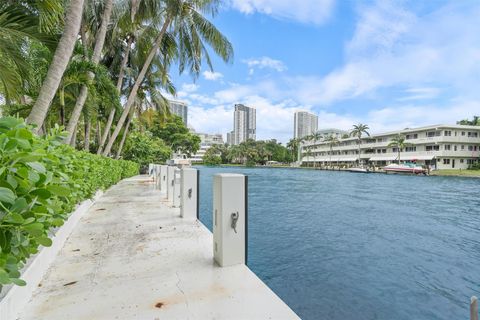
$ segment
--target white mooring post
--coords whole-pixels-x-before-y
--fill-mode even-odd
[[[155,179],[156,188],[159,189],[160,187],[160,181],[161,169],[161,165],[155,165],[155,174],[154,181]]]
[[[153,172],[153,164],[149,164],[148,168],[148,172],[147,174],[151,176],[152,176]]]
[[[176,167],[174,174],[174,178],[173,197],[173,207],[178,208],[180,207],[180,194],[181,174],[181,170],[177,168]]]
[[[470,320],[479,320],[479,319],[478,300],[476,296],[472,296],[471,298],[470,307]]]
[[[214,176],[213,187],[213,214],[214,260],[222,267],[240,264],[247,264],[248,219],[248,177],[240,174],[218,174]]]
[[[198,170],[191,168],[183,168],[181,171],[181,182],[180,191],[181,195],[180,198],[181,202],[180,207],[181,208],[180,215],[182,218],[195,220],[199,218],[199,199],[198,195],[199,179]]]
[[[166,194],[167,192],[167,184],[168,166],[166,165],[161,165],[160,184],[160,188],[161,192]]]
[[[174,183],[174,179],[175,171],[176,167],[172,166],[168,166],[167,179],[167,199],[169,202],[173,202],[173,195]]]

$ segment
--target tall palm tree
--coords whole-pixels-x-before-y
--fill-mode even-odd
[[[212,68],[211,61],[204,43],[205,42],[211,46],[215,53],[221,57],[224,61],[229,62],[233,57],[233,49],[230,43],[200,12],[210,12],[213,16],[217,12],[219,2],[214,0],[164,0],[163,24],[151,48],[143,66],[130,92],[122,114],[113,133],[106,146],[103,154],[108,155],[120,131],[133,104],[138,91],[152,62],[158,51],[170,27],[172,27],[171,41],[176,39],[177,53],[177,58],[181,74],[188,65],[191,75],[197,76],[200,73],[202,60],[205,59],[210,68]]]
[[[399,132],[398,136],[395,137],[391,139],[391,142],[387,145],[390,147],[395,147],[397,148],[398,156],[398,164],[400,164],[400,160],[401,152],[407,147],[412,146],[412,144],[407,142],[406,143],[406,138],[403,134],[402,136]]]
[[[100,27],[97,32],[95,44],[93,53],[91,61],[95,65],[99,63],[105,40],[108,24],[109,24],[112,11],[113,4],[113,0],[105,0],[104,7]],[[78,95],[76,103],[71,115],[66,129],[67,135],[65,139],[65,143],[69,143],[72,138],[74,129],[76,128],[81,114],[87,98],[88,92],[88,88],[85,84],[81,89],[80,94]],[[89,78],[93,79],[95,74],[91,73]]]
[[[65,26],[48,71],[36,101],[26,121],[37,126],[36,131],[37,133],[43,124],[49,109],[51,103],[57,91],[64,72],[67,67],[75,45],[80,28],[84,4],[84,0],[70,0],[66,13],[65,20]]]
[[[330,167],[332,163],[332,160],[333,146],[337,145],[339,142],[338,138],[336,136],[332,135],[329,135],[325,140],[328,144],[330,148]]]
[[[357,138],[358,150],[358,163],[360,166],[361,162],[361,139],[363,134],[365,134],[370,137],[370,133],[368,131],[370,126],[363,124],[360,123],[356,125],[353,125],[353,129],[350,132],[350,137],[355,137]]]
[[[322,135],[318,132],[316,132],[311,135],[310,136],[311,141],[313,141],[313,144],[317,143],[322,137]],[[314,168],[316,168],[316,154],[315,152],[313,153],[314,159]],[[313,150],[313,145],[312,148]]]
[[[296,138],[292,138],[294,139],[290,139],[286,146],[288,150],[292,153],[292,159],[295,161],[299,160],[298,157],[297,150],[298,152],[300,140]]]

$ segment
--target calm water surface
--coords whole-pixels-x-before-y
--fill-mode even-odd
[[[217,173],[241,173],[249,175],[249,267],[303,319],[468,319],[470,295],[480,295],[480,180],[449,177],[423,177],[267,168],[219,168],[199,167],[201,174],[201,220],[210,230],[212,225],[212,176]]]

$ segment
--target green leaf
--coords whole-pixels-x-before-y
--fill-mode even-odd
[[[16,278],[10,278],[11,282],[19,286],[25,286],[26,284],[26,282],[24,280]]]
[[[30,192],[30,194],[35,195],[43,199],[47,199],[51,197],[51,192],[45,189],[41,188],[40,189],[36,189]]]
[[[44,165],[38,162],[29,162],[26,164],[35,170],[41,173],[46,173],[46,169]]]
[[[65,197],[70,195],[70,190],[68,187],[57,185],[49,185],[51,186],[47,186],[47,190],[54,194],[58,196],[63,196]]]
[[[23,227],[27,232],[34,236],[40,236],[43,234],[44,228],[44,227],[42,223],[30,223],[32,224],[24,225]]]
[[[28,209],[28,204],[25,198],[21,197],[16,199],[15,203],[11,206],[10,210],[18,213],[22,213],[24,210]]]
[[[3,202],[11,204],[15,203],[14,202],[16,197],[12,190],[8,189],[9,188],[0,187],[0,201]]]
[[[52,244],[52,240],[47,237],[39,237],[41,238],[37,238],[36,241],[40,244],[46,247],[50,247]]]

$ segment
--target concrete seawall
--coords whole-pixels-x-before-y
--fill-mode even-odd
[[[154,189],[154,183],[147,176],[138,176],[123,181],[106,192],[89,210],[79,222],[19,318],[23,320],[30,319],[298,319],[297,315],[250,270],[244,265],[221,268],[213,263],[212,235],[208,229],[199,222],[185,221],[179,217],[180,209],[170,207],[162,198],[159,191]]]

